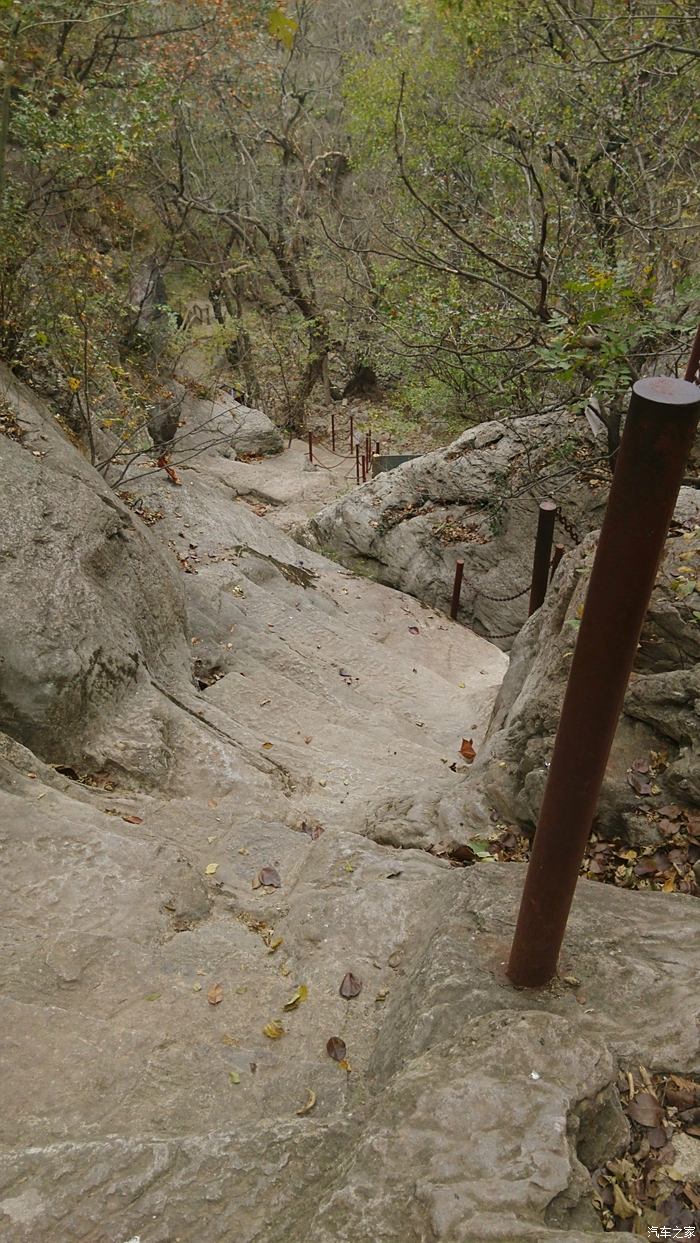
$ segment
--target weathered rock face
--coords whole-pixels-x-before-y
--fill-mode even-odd
[[[600,1238],[588,1171],[625,1147],[628,1129],[615,1094],[616,1063],[691,1072],[698,1067],[698,905],[681,895],[629,893],[587,883],[579,887],[561,963],[570,980],[526,996],[502,975],[524,869],[493,864],[458,870],[422,851],[392,849],[362,836],[379,792],[397,804],[410,781],[463,798],[464,784],[448,765],[465,728],[480,743],[506,660],[501,651],[416,601],[350,574],[294,542],[254,511],[259,480],[280,497],[300,470],[274,484],[271,463],[248,465],[204,452],[172,482],[161,469],[128,483],[153,528],[143,531],[23,392],[13,394],[22,438],[0,448],[26,530],[15,516],[3,543],[2,588],[15,599],[14,628],[25,635],[26,657],[12,631],[1,685],[13,695],[12,739],[0,733],[0,846],[11,885],[0,930],[0,1055],[10,1086],[0,1112],[0,1234],[16,1243],[215,1243],[585,1243]],[[113,774],[109,787],[57,771],[16,739],[36,738],[53,759],[62,723],[70,745]],[[135,679],[86,681],[83,665],[99,668],[105,650],[118,671],[134,652]],[[187,646],[183,643],[182,599],[168,567],[176,553],[185,590]],[[347,1042],[348,1064],[340,1065],[326,1053],[331,1035]],[[358,995],[346,1001],[339,984],[349,970],[363,981]],[[260,869],[272,867],[280,884],[264,886]],[[285,1035],[269,1038],[275,1018]]]
[[[0,623],[0,722],[2,729],[53,762],[75,763],[115,715],[137,698],[145,709],[153,679],[172,683],[188,679],[190,662],[184,636],[184,600],[177,574],[150,533],[139,523],[65,438],[32,393],[5,376],[3,388],[17,415],[18,438],[0,435],[0,473],[3,483],[3,519],[0,531],[0,589],[4,603]]]
[[[237,453],[255,456],[278,454],[284,447],[282,433],[263,411],[242,405],[233,397],[223,395],[209,401],[189,399],[185,402],[183,413],[187,420],[186,436],[181,435],[177,450],[184,456],[191,454],[193,448],[200,450],[204,447],[223,453],[233,450]]]
[[[565,519],[583,532],[599,525],[605,504],[606,487],[592,472],[589,483],[574,478],[573,468],[596,450],[585,423],[562,413],[486,423],[467,431],[448,447],[428,454],[381,476],[319,512],[299,536],[311,546],[337,553],[345,563],[445,610],[450,600],[457,557],[465,561],[460,618],[506,648],[526,618],[538,502],[551,496],[561,504]],[[570,548],[573,540],[560,524],[555,539]]]
[[[445,796],[409,793],[397,804],[374,812],[367,829],[378,840],[407,845],[430,845],[449,838],[458,841],[489,828],[492,810],[510,824],[536,825],[596,544],[596,535],[590,535],[562,561],[542,608],[529,619],[513,645],[509,667],[499,693],[484,743],[460,788]],[[617,729],[599,803],[596,826],[603,834],[646,844],[660,837],[646,814],[670,803],[700,805],[700,526],[670,536],[642,634],[636,662]],[[632,768],[635,761],[649,766],[638,785],[652,787],[638,793]],[[677,513],[689,512],[685,496]]]

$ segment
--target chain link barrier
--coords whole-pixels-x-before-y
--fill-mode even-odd
[[[557,511],[556,518],[563,530],[568,535],[575,545],[581,544],[581,537],[574,523],[564,514],[559,506]]]

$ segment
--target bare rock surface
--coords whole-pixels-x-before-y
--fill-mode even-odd
[[[507,649],[526,618],[538,503],[550,497],[562,503],[570,529],[585,531],[599,525],[607,490],[597,482],[580,482],[572,476],[579,452],[591,453],[590,434],[582,437],[580,420],[560,413],[489,422],[468,430],[447,447],[422,456],[382,475],[322,509],[299,533],[308,546],[334,551],[349,568],[359,569],[442,610],[449,607],[457,558],[465,562],[460,618]],[[571,547],[571,534],[559,524],[555,541]]]
[[[377,805],[368,820],[368,831],[377,840],[396,845],[431,846],[443,839],[458,843],[493,830],[493,817],[512,824],[536,825],[597,539],[592,534],[562,561],[543,607],[526,623],[511,651],[509,668],[498,694],[484,744],[458,790],[407,789],[397,802]],[[700,646],[699,611],[700,527],[678,529],[669,537],[642,634],[637,657],[606,771],[595,826],[600,833],[643,845],[664,840],[658,829],[659,810],[670,804],[700,806],[698,751],[700,747]]]
[[[61,520],[48,525],[55,574],[27,551],[44,529],[44,508],[28,505],[7,543],[14,628],[25,637],[26,655],[15,646],[9,686],[37,683],[19,718],[6,712],[0,737],[0,838],[9,892],[3,909],[0,996],[4,1094],[0,1133],[0,1235],[15,1243],[481,1243],[581,1243],[602,1233],[591,1206],[589,1170],[624,1147],[628,1133],[613,1090],[618,1064],[698,1071],[698,905],[677,895],[640,895],[582,883],[561,964],[571,981],[533,995],[515,991],[503,976],[524,871],[516,864],[456,869],[428,852],[369,840],[379,808],[424,785],[439,809],[464,795],[458,752],[463,735],[480,747],[507,661],[500,650],[416,600],[352,573],[293,541],[281,527],[313,501],[307,485],[345,487],[299,467],[298,450],[282,455],[277,479],[264,463],[240,463],[205,450],[174,483],[160,470],[128,483],[129,507],[115,501],[57,429],[30,422],[47,416],[18,392],[17,417],[28,417],[23,438],[0,448],[30,497],[44,494]],[[94,644],[99,630],[104,651],[138,650],[140,680],[109,698],[67,666],[83,693],[47,735],[38,695],[56,664],[66,669],[69,634]],[[118,570],[106,556],[103,507],[133,534]],[[40,634],[36,608],[56,580],[61,588]],[[26,587],[12,567],[13,540],[26,558]],[[61,719],[70,743],[68,762],[56,763]],[[253,493],[278,494],[272,523]],[[339,990],[348,971],[361,983],[348,1000]],[[100,604],[72,613],[72,592]],[[330,1038],[345,1043],[343,1062],[328,1056]],[[105,574],[92,575],[91,548]]]
[[[193,447],[200,449],[204,446],[221,449],[228,448],[242,454],[257,455],[272,455],[280,453],[284,444],[282,433],[267,415],[260,409],[245,406],[227,393],[221,392],[213,400],[187,398],[183,405],[184,426],[178,446],[183,453],[189,454]]]

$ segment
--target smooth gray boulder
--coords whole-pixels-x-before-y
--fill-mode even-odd
[[[459,618],[507,650],[526,618],[539,501],[551,497],[560,503],[567,527],[558,522],[554,541],[572,547],[572,537],[599,525],[607,490],[599,467],[586,472],[583,461],[597,457],[596,444],[585,422],[563,412],[489,422],[470,429],[450,445],[381,475],[320,511],[299,533],[302,543],[337,555],[346,564],[446,611],[449,607],[457,558],[466,562]]]
[[[207,447],[222,452],[233,450],[238,454],[267,456],[281,452],[284,446],[283,436],[280,430],[262,410],[242,405],[235,397],[221,391],[215,398],[210,400],[190,398],[185,403],[183,414],[187,421],[188,427],[182,429],[177,445],[179,453],[189,455],[193,448]]]

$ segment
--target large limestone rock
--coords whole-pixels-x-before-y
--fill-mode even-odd
[[[378,840],[407,845],[432,845],[447,838],[458,842],[492,829],[493,815],[511,824],[536,825],[597,539],[591,534],[562,561],[542,608],[527,622],[512,647],[509,667],[498,695],[485,741],[460,787],[444,795],[424,789],[409,791],[396,803],[377,808],[368,821],[368,832]],[[700,527],[676,528],[666,546],[604,780],[594,827],[604,835],[629,839],[634,846],[661,839],[648,814],[670,803],[700,806],[700,551]],[[636,782],[652,789],[635,789],[634,761],[649,765],[650,774]]]
[[[188,425],[181,433],[177,451],[183,456],[192,456],[192,450],[213,449],[223,452],[234,450],[238,454],[267,456],[279,453],[285,447],[281,431],[262,410],[245,406],[224,391],[211,400],[191,399],[186,400],[183,413]]]
[[[382,475],[320,511],[299,535],[309,546],[334,552],[347,564],[444,610],[449,606],[457,558],[465,560],[460,619],[506,648],[526,619],[538,502],[551,496],[561,504],[567,522],[584,532],[600,524],[607,489],[594,468],[586,479],[585,462],[599,453],[585,422],[561,412],[486,423],[466,431],[454,443]],[[559,523],[555,540],[571,548],[572,536]]]
[[[78,590],[118,657],[134,644],[141,681],[110,696],[89,682],[70,745],[105,762],[112,781],[92,785],[46,763],[56,739],[38,755],[22,739],[44,739],[35,701],[25,703],[25,730],[0,738],[0,844],[11,885],[0,933],[0,1054],[8,1086],[0,1119],[0,1234],[16,1243],[230,1243],[587,1243],[602,1233],[591,1208],[589,1171],[623,1147],[628,1134],[613,1087],[618,1063],[691,1072],[698,1069],[698,905],[675,894],[636,895],[586,883],[579,888],[562,964],[571,981],[525,997],[502,974],[523,877],[522,867],[492,865],[459,870],[423,851],[380,845],[363,835],[379,797],[397,803],[411,782],[460,798],[463,780],[450,766],[464,731],[480,742],[507,659],[501,651],[413,599],[348,573],[286,536],[249,507],[259,468],[205,453],[181,469],[179,486],[158,470],[128,485],[152,527],[142,531],[62,436],[24,416],[17,392],[21,455],[48,450],[35,476],[0,449],[54,518],[46,534],[62,581]],[[23,607],[17,616],[46,674],[66,651],[64,612],[76,645],[94,651],[94,631],[50,596],[46,561],[34,572],[27,540],[25,573],[51,624],[42,648],[32,597],[14,568],[7,582]],[[90,485],[93,506],[125,520],[129,546],[152,581],[171,583],[172,615],[155,609],[150,630],[133,596],[141,580],[128,557],[115,568],[83,489]],[[63,526],[60,499],[70,489],[82,500],[70,523]],[[362,979],[360,994],[348,1001],[338,991],[348,970]],[[346,1066],[326,1053],[332,1035],[346,1041]],[[275,868],[279,885],[262,885],[261,868]],[[273,1040],[264,1030],[278,1018],[285,1034]],[[107,597],[93,571],[95,561],[107,573]],[[28,508],[35,536],[45,512]]]
[[[0,590],[4,599],[0,627],[0,725],[8,733],[50,761],[75,764],[114,718],[138,701],[146,718],[153,682],[176,683],[188,680],[190,661],[184,634],[184,600],[177,572],[149,531],[137,520],[69,442],[31,392],[5,375],[2,382],[5,399],[15,412],[19,436],[0,435],[0,473],[3,483],[3,514],[0,529]]]

